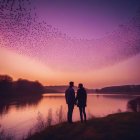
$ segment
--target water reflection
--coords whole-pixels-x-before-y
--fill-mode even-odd
[[[52,123],[59,122],[55,120],[59,119],[58,118],[57,114],[61,106],[63,109],[63,115],[65,118],[67,111],[67,107],[65,99],[64,94],[45,94],[41,97],[28,97],[17,99],[1,100],[0,103],[0,123],[2,126],[6,131],[14,133],[17,137],[17,139],[18,139],[29,131],[33,126],[36,122],[38,113],[41,113],[43,118],[47,118],[49,110],[51,109],[52,113]],[[93,94],[88,94],[87,101],[87,108],[86,106],[87,118],[89,118],[92,114],[92,116],[99,117],[107,115],[112,113],[121,112],[127,111],[127,105],[129,101],[137,97],[137,96],[126,95],[122,94],[117,95],[109,94]],[[75,106],[74,109],[73,116],[73,120],[75,121],[80,120],[79,110],[77,106]]]
[[[128,102],[127,106],[130,111],[136,112],[140,112],[140,97],[136,97],[138,98],[135,98],[129,101]]]
[[[5,114],[9,114],[7,113],[11,110],[10,109],[14,107],[15,108],[18,110],[24,109],[25,108],[29,106],[35,106],[33,107],[37,106],[43,97],[41,96],[26,96],[28,97],[16,98],[10,98],[12,99],[8,98],[5,98],[1,99],[0,104],[0,114],[1,116]]]
[[[140,95],[134,94],[135,95],[127,94],[103,94],[103,97],[106,98],[115,98],[116,100],[119,99],[117,100],[124,99],[131,99],[133,97],[139,97]]]

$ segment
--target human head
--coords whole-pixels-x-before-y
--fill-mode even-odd
[[[72,81],[70,81],[69,84],[70,87],[73,87],[74,86],[74,82]]]
[[[81,83],[79,83],[78,88],[83,88],[83,84]]]

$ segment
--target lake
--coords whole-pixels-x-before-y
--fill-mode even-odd
[[[28,98],[22,99],[15,99],[8,101],[1,101],[0,106],[0,123],[2,127],[6,132],[14,134],[16,137],[16,139],[20,139],[25,135],[26,135],[29,130],[37,123],[37,119],[40,117],[44,119],[46,119],[48,115],[51,112],[53,123],[54,124],[59,122],[59,112],[61,111],[62,116],[65,121],[66,117],[67,107],[65,100],[64,94],[43,94],[43,96],[39,98],[32,98],[26,99]],[[105,116],[112,113],[121,112],[127,111],[127,102],[132,99],[139,95],[115,94],[88,94],[87,101],[87,106],[86,108],[87,118],[93,117],[91,116],[100,117]],[[73,120],[75,121],[80,120],[79,111],[77,107],[78,106],[75,106],[73,114]]]

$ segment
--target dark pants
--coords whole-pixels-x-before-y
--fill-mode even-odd
[[[86,116],[85,107],[79,107],[80,114],[81,122],[83,122],[83,117],[84,115],[84,120],[86,123]]]
[[[67,119],[69,123],[72,123],[72,115],[74,107],[74,104],[68,104],[68,108]]]

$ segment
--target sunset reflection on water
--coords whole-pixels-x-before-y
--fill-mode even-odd
[[[15,134],[16,132],[16,137],[18,138],[26,134],[33,126],[37,121],[37,117],[39,112],[45,120],[46,119],[48,115],[48,110],[52,109],[52,114],[53,124],[58,123],[57,119],[58,119],[57,113],[60,109],[61,106],[63,110],[63,119],[66,119],[67,109],[67,107],[64,94],[44,94],[43,97],[38,100],[35,100],[34,105],[33,103],[27,104],[19,104],[19,102],[14,102],[8,106],[8,110],[5,112],[0,112],[0,123],[5,130],[9,130],[7,131]],[[88,118],[92,116],[96,117],[100,117],[105,116],[109,114],[119,112],[123,112],[127,110],[127,105],[128,101],[134,98],[136,96],[120,94],[122,95],[102,94],[103,95],[95,94],[88,94],[86,112],[87,112],[87,116]],[[76,121],[80,119],[78,107],[76,106],[75,106],[73,114],[73,120]]]

